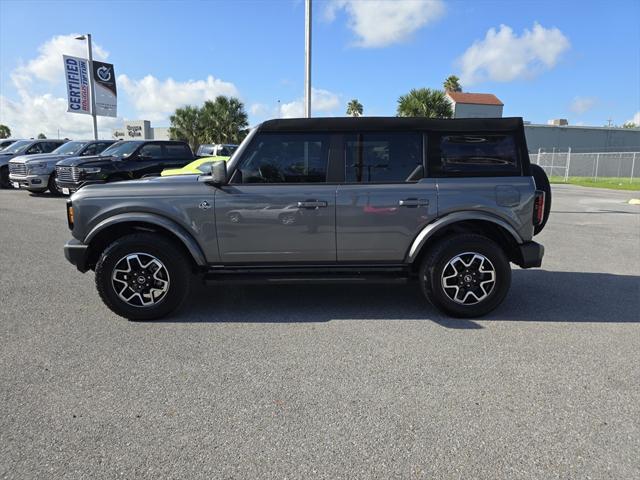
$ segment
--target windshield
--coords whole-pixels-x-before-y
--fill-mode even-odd
[[[138,142],[121,142],[113,145],[103,151],[101,155],[108,156],[114,156],[122,158],[125,158],[132,154],[138,147],[141,144]]]
[[[73,142],[68,142],[62,145],[53,151],[52,154],[59,155],[72,155],[78,153],[88,142],[71,141]]]
[[[19,153],[26,149],[26,148],[34,142],[27,140],[21,140],[23,141],[18,141],[14,143],[2,151],[2,153]]]

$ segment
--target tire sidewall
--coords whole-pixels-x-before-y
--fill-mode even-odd
[[[59,196],[63,195],[62,194],[61,190],[59,189],[57,185],[56,180],[57,175],[56,175],[55,171],[50,175],[48,183],[48,189],[52,195]]]
[[[423,291],[427,297],[434,305],[452,316],[466,318],[479,317],[492,311],[501,304],[509,290],[511,282],[511,270],[509,262],[504,252],[499,246],[489,239],[478,235],[456,238],[440,243],[435,256],[427,258],[420,269],[420,281]],[[487,298],[481,302],[473,305],[462,305],[455,302],[448,297],[442,286],[442,274],[445,267],[451,259],[460,254],[467,252],[478,253],[486,257],[493,265],[496,272],[496,282],[493,289]]]
[[[140,238],[125,238],[114,243],[103,252],[96,266],[96,284],[103,300],[108,307],[117,314],[131,320],[150,320],[163,317],[171,313],[181,306],[188,292],[191,273],[184,255],[173,243],[162,238],[150,238],[146,241],[144,237],[153,237],[153,235],[133,235]],[[157,304],[147,307],[136,307],[128,304],[119,297],[113,286],[111,278],[113,270],[123,257],[132,253],[144,253],[154,256],[163,263],[169,275],[170,282],[168,291],[163,299]]]

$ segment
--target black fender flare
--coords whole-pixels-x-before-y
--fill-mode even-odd
[[[523,240],[516,230],[508,223],[502,219],[487,213],[474,211],[463,211],[449,214],[425,226],[414,239],[405,258],[405,263],[412,263],[415,261],[423,247],[431,237],[443,228],[459,222],[477,220],[490,222],[506,230],[513,238],[517,244],[522,244]]]
[[[101,221],[91,229],[84,239],[83,243],[89,245],[98,234],[106,229],[118,224],[127,223],[145,223],[155,225],[167,230],[177,237],[189,252],[198,266],[206,266],[207,264],[205,256],[200,246],[194,238],[184,228],[174,221],[170,219],[157,214],[142,212],[133,212],[129,213],[118,214],[107,218]]]

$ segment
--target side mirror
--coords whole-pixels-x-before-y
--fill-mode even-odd
[[[204,175],[199,177],[200,181],[218,186],[219,185],[223,185],[227,183],[227,168],[226,161],[217,161],[212,164],[210,174],[205,176]]]

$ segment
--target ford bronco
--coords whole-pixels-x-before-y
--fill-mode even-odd
[[[210,282],[310,282],[417,281],[429,302],[453,317],[479,317],[497,308],[507,295],[511,280],[510,262],[525,268],[540,266],[545,249],[531,238],[543,228],[549,215],[551,194],[545,172],[530,163],[521,118],[470,119],[382,118],[345,118],[282,119],[266,121],[252,130],[228,162],[213,163],[210,174],[160,177],[81,188],[67,203],[68,222],[73,237],[64,248],[66,258],[82,272],[94,270],[97,289],[104,303],[117,314],[132,320],[158,319],[175,311],[184,301],[195,273]]]

